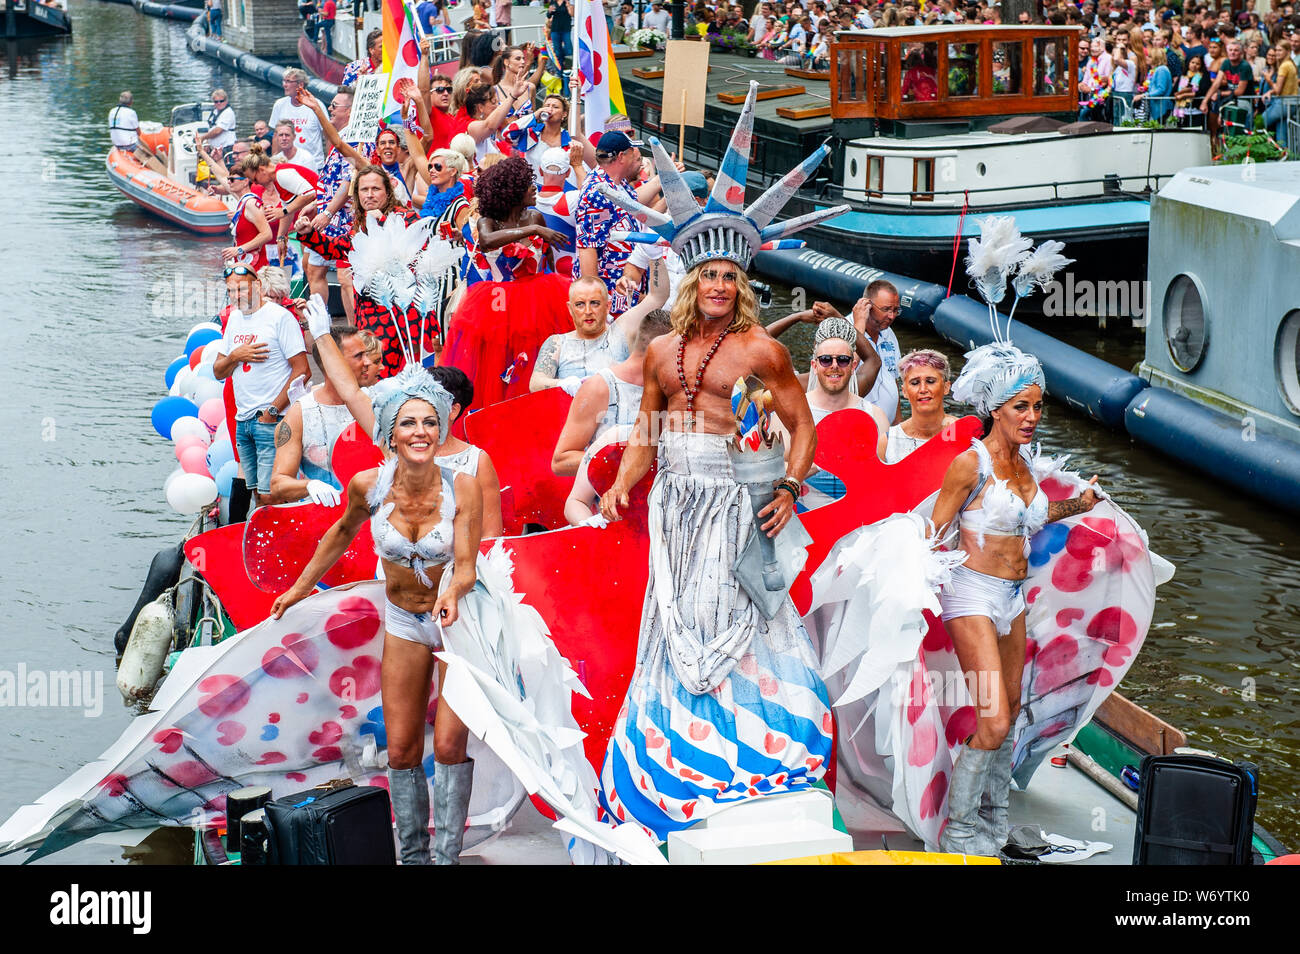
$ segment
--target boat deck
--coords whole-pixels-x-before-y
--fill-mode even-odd
[[[1036,773],[1028,792],[1012,792],[1010,810],[1013,825],[1033,825],[1050,834],[1058,834],[1081,841],[1105,841],[1114,848],[1073,864],[1098,865],[1127,865],[1131,862],[1136,817],[1130,809],[1072,765],[1062,770],[1045,763]],[[551,828],[551,823],[527,801],[503,834],[464,853],[461,863],[490,865],[521,864],[569,864],[560,835]],[[891,815],[868,800],[854,797],[846,792],[835,800],[858,850],[882,849],[882,835],[891,850],[921,851],[924,847]]]
[[[715,169],[741,111],[750,80],[760,82],[759,93],[783,86],[803,86],[805,93],[756,101],[755,110],[755,144],[751,167],[751,178],[759,180],[782,175],[799,162],[831,135],[830,115],[807,119],[789,119],[777,114],[778,109],[804,110],[830,106],[829,80],[787,77],[786,66],[766,60],[711,51],[704,128],[686,128],[686,163]],[[658,136],[671,153],[677,150],[678,127],[661,125],[659,118],[663,95],[663,78],[644,79],[634,75],[632,70],[663,70],[664,53],[618,61],[618,68],[630,119],[642,136]],[[718,100],[718,93],[737,93],[743,101],[733,105]]]

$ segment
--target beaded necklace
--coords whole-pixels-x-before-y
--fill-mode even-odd
[[[693,388],[688,386],[684,370],[684,355],[686,344],[686,335],[680,336],[679,346],[677,356],[677,369],[680,383],[686,398],[686,416],[684,420],[684,426],[689,432],[695,429],[694,400],[701,388],[701,384],[705,370],[711,359],[721,344],[723,340],[731,331],[728,325],[721,333],[705,355],[695,377],[695,383]]]

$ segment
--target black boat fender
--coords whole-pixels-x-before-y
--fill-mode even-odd
[[[1125,410],[1137,394],[1148,387],[1147,382],[1133,374],[1017,321],[1013,327],[1011,336],[1016,346],[1038,358],[1045,372],[1048,394],[1115,431],[1125,429]],[[968,297],[955,295],[941,303],[934,311],[934,330],[965,351],[989,343],[992,339],[987,306]]]
[[[123,653],[137,618],[144,606],[153,601],[166,590],[176,585],[180,577],[180,573],[185,561],[182,543],[175,546],[162,549],[154,556],[138,599],[126,620],[116,632],[114,638],[115,650],[119,656]]]
[[[813,298],[824,298],[850,305],[861,297],[870,283],[879,279],[890,281],[898,289],[902,311],[899,317],[904,323],[926,330],[930,330],[932,314],[944,298],[946,289],[941,286],[842,259],[810,249],[794,250],[759,251],[755,259],[755,267],[764,274],[809,293],[803,307],[810,307]]]

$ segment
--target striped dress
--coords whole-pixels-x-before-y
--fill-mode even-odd
[[[659,471],[649,498],[650,571],[638,645],[637,666],[610,741],[602,771],[602,808],[612,820],[638,823],[658,840],[744,798],[805,789],[821,779],[832,750],[832,715],[813,646],[789,599],[768,622],[735,580],[732,569],[754,522],[747,491],[734,480],[723,436],[667,432],[661,435]]]

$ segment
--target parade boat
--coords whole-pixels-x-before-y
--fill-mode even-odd
[[[200,864],[237,860],[225,840],[224,795],[238,786],[267,785],[277,796],[345,775],[362,784],[382,784],[381,708],[365,659],[376,658],[383,629],[374,607],[373,557],[365,541],[348,551],[318,602],[316,613],[330,616],[319,637],[304,638],[300,619],[264,620],[271,602],[309,557],[315,541],[335,516],[327,508],[300,504],[261,508],[247,524],[197,523],[183,546],[160,552],[136,610],[121,630],[131,634],[118,681],[144,709],[112,749],[0,827],[0,851],[54,852],[90,836],[136,844],[143,828],[191,828]],[[470,417],[466,437],[498,461],[507,534],[533,522],[550,530],[502,539],[513,559],[513,586],[549,623],[556,646],[586,686],[590,698],[572,699],[587,758],[598,767],[635,662],[637,620],[646,577],[645,496],[650,478],[637,488],[629,518],[604,530],[563,524],[561,482],[548,471],[551,446],[567,414],[570,398],[554,388],[496,405]],[[1011,800],[1012,819],[1047,832],[1112,846],[1083,860],[1090,864],[1128,864],[1136,827],[1134,777],[1143,755],[1172,753],[1186,742],[1180,732],[1112,692],[1090,716],[1077,691],[1119,677],[1131,661],[1091,659],[1062,669],[1067,654],[1044,651],[1043,666],[1027,668],[1027,685],[1052,684],[1034,702],[1041,718],[1024,732],[1027,775]],[[843,477],[849,494],[806,520],[814,538],[809,564],[825,558],[837,529],[891,507],[915,504],[938,480],[959,442],[936,440],[915,454],[906,482],[884,495],[861,492],[882,485],[884,464],[851,449],[874,446],[849,411],[823,420],[817,461]],[[845,844],[872,850],[839,858],[863,863],[961,862],[960,857],[918,855],[924,844],[864,785],[854,784],[851,753],[862,744],[841,735],[836,829]],[[550,822],[527,806],[521,794],[507,817],[470,817],[469,845],[489,863],[567,863],[560,838],[546,840]],[[374,463],[379,453],[354,426],[336,444],[333,463],[340,477]],[[596,593],[571,585],[593,562],[622,568]],[[613,480],[621,447],[600,454],[591,475],[599,490]],[[1261,862],[1286,852],[1265,831],[1256,828],[1253,846]],[[149,635],[156,640],[151,677],[129,644]],[[336,697],[347,672],[356,704]],[[978,426],[968,417],[959,425],[963,433]],[[1058,744],[1072,737],[1068,758]]]
[[[147,122],[141,123],[140,134],[141,145],[135,152],[112,147],[106,158],[106,166],[110,180],[119,191],[148,211],[179,226],[200,234],[217,235],[226,233],[229,228],[229,213],[233,206],[228,197],[212,196],[195,185],[199,159],[195,144],[195,135],[208,127],[202,118],[211,108],[209,104],[194,103],[177,106],[172,110],[168,126]]]
[[[1283,509],[1295,511],[1300,494],[1300,316],[1292,283],[1300,258],[1300,161],[1188,168],[1173,178],[1153,200],[1150,242],[1150,287],[1144,356],[1135,373],[1150,385],[1127,406],[1124,423],[1129,432],[1185,463]],[[1249,251],[1249,265],[1226,250]]]
[[[72,21],[67,11],[66,0],[4,0],[4,8],[0,10],[0,25],[5,39],[37,39],[61,36],[70,36],[72,31]]]
[[[1209,141],[1202,131],[1075,122],[1079,103],[1076,50],[1081,31],[1074,27],[953,25],[837,32],[824,81],[810,73],[725,54],[712,53],[705,127],[686,132],[686,161],[716,169],[736,107],[721,99],[739,75],[761,79],[770,98],[760,102],[756,119],[749,186],[766,187],[789,166],[789,158],[830,137],[833,145],[831,171],[799,191],[786,210],[791,216],[845,201],[852,211],[803,233],[809,247],[880,269],[946,284],[953,269],[955,238],[977,235],[976,218],[991,212],[1014,214],[1025,236],[1065,240],[1077,261],[1076,274],[1114,279],[1143,278],[1151,196],[1179,170],[1210,161]],[[676,129],[662,129],[662,79],[640,79],[635,72],[622,80],[631,120],[646,132],[676,139]]]

